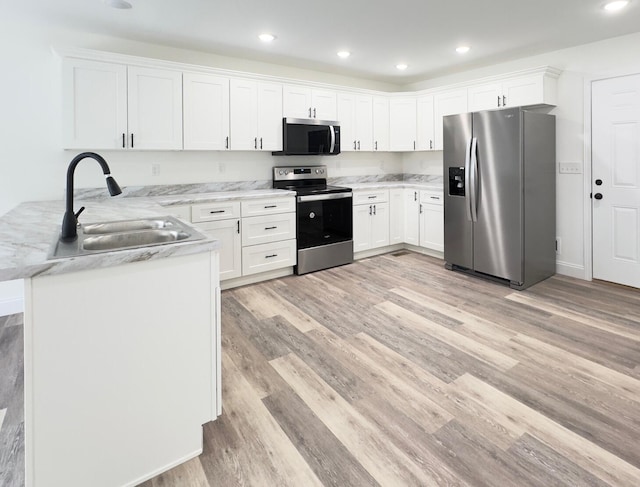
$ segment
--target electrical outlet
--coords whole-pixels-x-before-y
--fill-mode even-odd
[[[152,176],[159,176],[160,174],[161,167],[160,164],[156,163],[153,163],[151,166],[151,172]]]
[[[556,237],[555,248],[556,246],[556,255],[561,255],[562,251],[562,241],[560,237]]]
[[[559,168],[559,174],[582,174],[582,163],[576,163],[562,162],[558,164]]]

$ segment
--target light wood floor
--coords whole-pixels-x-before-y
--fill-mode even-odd
[[[204,454],[146,483],[144,487],[179,486],[456,485],[489,486],[640,486],[640,292],[606,283],[591,283],[558,276],[521,292],[444,269],[440,260],[408,252],[399,252],[304,276],[295,276],[223,292],[222,304],[223,350],[223,415],[216,421],[205,425]]]

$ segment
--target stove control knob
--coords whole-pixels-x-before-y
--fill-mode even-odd
[[[284,171],[283,170],[279,170],[279,175],[283,175],[284,173]]]
[[[289,174],[289,170],[284,170],[284,174],[287,175]]]

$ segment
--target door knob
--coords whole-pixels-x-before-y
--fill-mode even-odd
[[[596,179],[595,184],[599,186],[603,184],[602,180],[600,179]]]
[[[603,197],[604,196],[600,193],[596,193],[594,196],[595,199],[597,200],[601,200]]]

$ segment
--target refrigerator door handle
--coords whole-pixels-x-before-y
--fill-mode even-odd
[[[471,175],[470,166],[471,150],[472,140],[470,137],[467,142],[465,162],[465,189],[465,203],[467,219],[472,222],[471,205],[471,200],[472,196],[470,192],[471,192]]]
[[[478,171],[477,148],[477,138],[474,137],[472,140],[471,149],[471,185],[472,189],[471,210],[472,222],[478,222],[477,212],[478,200]]]

